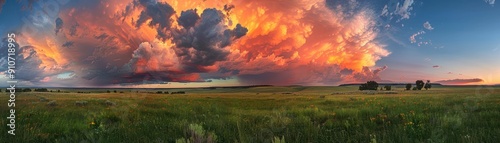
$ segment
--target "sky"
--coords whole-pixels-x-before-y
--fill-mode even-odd
[[[370,1],[350,0],[134,0],[0,0],[0,52],[0,74],[7,75],[7,34],[14,33],[17,48],[16,59],[16,78],[21,86],[70,87],[132,87],[149,88],[261,85],[300,85],[323,86],[365,82],[371,80],[386,83],[414,83],[416,79],[445,84],[500,84],[500,61],[500,7],[495,5],[495,0],[385,0]],[[7,86],[7,77],[0,77],[0,86]]]

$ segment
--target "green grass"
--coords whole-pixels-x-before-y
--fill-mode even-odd
[[[500,98],[499,87],[490,90],[478,87],[437,87],[427,91],[404,91],[397,89],[397,94],[380,94],[370,95],[357,91],[357,87],[259,87],[246,89],[186,89],[187,94],[161,94],[137,93],[128,89],[121,93],[87,93],[83,94],[71,93],[18,93],[16,99],[16,136],[7,135],[8,98],[5,92],[0,96],[0,100],[5,102],[0,109],[2,127],[0,137],[0,142],[149,142],[172,142],[217,140],[217,142],[299,142],[418,142],[496,142],[500,140]],[[87,101],[87,105],[81,106],[74,105],[78,101]],[[54,107],[46,104],[53,100],[57,103]],[[41,97],[49,101],[40,101]],[[107,103],[112,101],[115,105]]]

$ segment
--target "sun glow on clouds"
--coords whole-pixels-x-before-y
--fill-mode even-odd
[[[23,45],[33,45],[42,62],[41,67],[57,67],[59,73],[74,71],[79,80],[90,81],[85,83],[93,85],[98,83],[107,84],[138,83],[145,81],[159,81],[163,82],[180,81],[204,81],[209,79],[235,77],[243,84],[297,84],[334,83],[350,81],[379,80],[378,73],[388,67],[375,68],[375,62],[391,53],[375,40],[378,35],[374,13],[370,9],[349,3],[340,4],[333,7],[327,6],[324,0],[257,0],[253,1],[241,0],[193,0],[133,1],[111,0],[96,3],[87,6],[63,8],[59,15],[63,22],[57,36],[54,31],[56,20],[50,20],[51,29],[46,31],[43,36],[26,34]],[[194,20],[193,26],[180,25],[182,12],[194,9],[199,18]],[[170,17],[156,14],[155,7],[171,6],[175,12]],[[200,32],[214,36],[215,37],[199,36]],[[67,42],[71,42],[72,47],[64,46]]]

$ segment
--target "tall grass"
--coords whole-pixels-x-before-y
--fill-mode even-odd
[[[171,95],[128,92],[122,94],[116,93],[83,94],[65,93],[35,93],[22,93],[18,95],[16,103],[16,136],[7,135],[7,127],[1,127],[0,142],[195,142],[199,141],[206,142],[317,142],[495,142],[500,140],[500,93],[495,93],[484,96],[478,96],[475,88],[434,88],[429,91],[398,91],[398,94],[383,94],[367,95],[361,92],[353,92],[356,88],[336,87],[315,87],[307,88],[285,87],[276,88],[267,87],[225,91],[187,91],[187,95]],[[46,101],[40,101],[40,96],[49,101],[57,101],[57,106],[48,106]],[[8,115],[8,108],[0,108],[0,115]],[[74,102],[86,101],[85,106],[77,106]],[[7,124],[6,118],[1,118],[0,124]],[[0,96],[0,101],[6,101],[7,96]],[[334,92],[348,92],[348,94],[330,94]],[[294,92],[294,94],[278,94],[282,92]]]

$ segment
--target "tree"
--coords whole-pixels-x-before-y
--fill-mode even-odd
[[[387,85],[383,87],[386,89],[384,90],[390,91],[391,90],[391,86]]]
[[[45,88],[38,88],[33,91],[37,92],[49,92],[49,90]],[[29,93],[31,90],[32,89],[29,89]]]
[[[115,90],[112,92],[117,93],[117,91]]]
[[[30,92],[33,91],[29,88],[25,88],[21,91],[24,92]],[[37,91],[37,89],[34,90]]]
[[[416,82],[416,86],[418,90],[421,90],[424,86],[424,82],[421,80],[417,80]]]
[[[359,90],[367,90],[367,85],[365,84],[363,84],[359,86]]]
[[[411,84],[407,84],[406,86],[406,90],[411,90],[412,86]]]
[[[427,80],[427,82],[424,87],[427,91],[429,88],[430,90],[431,86],[430,80]]]
[[[57,90],[57,92],[60,92],[60,90]]]
[[[378,88],[378,83],[374,81],[368,81],[367,83],[360,85],[359,90],[377,90]]]

